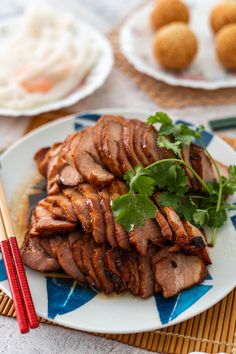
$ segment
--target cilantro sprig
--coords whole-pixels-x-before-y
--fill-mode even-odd
[[[157,142],[160,147],[168,149],[173,151],[175,155],[181,157],[181,148],[188,145],[192,142],[194,138],[199,139],[201,138],[201,134],[204,130],[204,126],[200,126],[195,130],[184,124],[174,124],[170,117],[166,113],[162,112],[156,112],[155,115],[151,116],[147,119],[147,123],[151,125],[159,123],[161,126],[158,132],[158,138]]]
[[[131,231],[135,225],[143,225],[146,218],[154,218],[155,216],[156,207],[150,198],[154,192],[155,186],[155,181],[150,175],[150,171],[140,166],[136,166],[134,171],[129,171],[123,176],[129,188],[129,192],[126,194],[113,200],[112,207],[113,213],[116,218],[116,222],[122,224],[127,231]]]
[[[146,218],[155,218],[156,207],[152,200],[153,193],[157,191],[161,191],[158,201],[159,207],[172,206],[181,218],[188,220],[198,227],[208,226],[213,228],[212,243],[215,243],[217,228],[221,227],[227,219],[226,209],[236,210],[236,206],[226,202],[225,197],[236,192],[236,166],[230,166],[228,178],[221,176],[219,169],[215,161],[206,149],[205,150],[215,169],[218,176],[218,182],[207,183],[196,173],[194,169],[181,158],[181,149],[185,146],[189,145],[195,138],[200,142],[201,134],[204,128],[201,126],[195,130],[183,124],[174,124],[169,116],[166,113],[158,112],[154,115],[149,117],[147,121],[150,124],[160,124],[158,136],[157,145],[173,151],[176,157],[157,161],[145,168],[137,165],[133,171],[129,171],[123,176],[130,191],[112,201],[112,210],[117,222],[123,225],[127,231],[132,230],[135,225],[143,225]],[[200,195],[192,194],[189,188],[188,179],[182,166],[189,169],[194,176],[203,187],[203,194]]]

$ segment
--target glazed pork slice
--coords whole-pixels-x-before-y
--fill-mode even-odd
[[[86,275],[87,271],[84,265],[82,257],[82,251],[85,244],[91,240],[91,238],[89,234],[84,233],[81,238],[76,240],[76,241],[71,244],[71,249],[73,257],[74,260],[77,265],[82,273]]]
[[[158,207],[156,213],[155,217],[158,224],[160,228],[162,236],[166,239],[170,241],[173,239],[173,233],[169,225],[167,220],[164,215],[163,215],[159,209]]]
[[[146,124],[137,120],[135,120],[134,132],[133,139],[134,150],[139,160],[144,167],[148,166],[150,163],[149,159],[148,158],[145,154],[142,145],[142,139],[145,131],[146,125]]]
[[[64,219],[71,222],[75,222],[77,221],[77,217],[71,202],[70,201],[67,197],[61,194],[57,194],[59,195],[48,196],[45,200],[46,202],[51,203],[53,207],[60,207],[64,215]]]
[[[105,265],[105,266],[107,270],[106,274],[108,274],[110,279],[114,285],[114,290],[118,293],[124,291],[127,287],[126,281],[122,280],[122,276],[120,271],[118,268],[117,264],[119,264],[119,260],[121,256],[121,252],[123,252],[119,249],[117,248],[115,249],[110,249],[106,251],[104,259]]]
[[[37,238],[39,241],[40,245],[50,257],[57,259],[56,255],[53,250],[50,244],[50,237],[46,236],[47,237],[40,236],[42,237]]]
[[[205,238],[202,232],[196,227],[186,220],[185,221],[184,219],[183,224],[188,235],[189,239],[190,248],[192,248],[198,250],[199,250],[206,247],[207,245]]]
[[[128,283],[128,288],[132,294],[136,296],[139,295],[140,291],[140,277],[139,270],[138,257],[135,253],[127,252],[125,258],[124,256],[124,261],[125,267],[130,274],[130,279]]]
[[[139,256],[138,266],[139,270],[140,280],[140,296],[143,298],[147,298],[153,295],[154,291],[154,275],[152,270],[151,259],[154,253],[155,253],[155,249],[151,247],[149,247],[148,253],[146,257],[143,257]]]
[[[50,147],[44,147],[37,151],[34,156],[34,159],[37,165],[39,172],[46,177],[47,173],[48,157],[49,154],[48,153],[50,149]]]
[[[205,182],[209,182],[216,181],[216,177],[214,169],[212,163],[202,147],[200,147],[192,143],[190,145],[190,158],[192,167]],[[198,182],[197,181],[198,190],[202,191],[202,185]]]
[[[122,116],[117,116],[103,115],[99,120],[94,128],[95,129],[94,136],[94,141],[98,154],[104,165],[109,170],[113,172],[115,176],[122,177],[123,173],[133,168],[127,157],[122,139],[123,133],[123,125],[125,120]]]
[[[103,188],[99,193],[100,199],[101,197],[100,203],[103,213],[103,215],[105,223],[106,237],[107,241],[111,246],[113,248],[117,247],[117,243],[115,237],[115,227],[114,220],[110,204],[110,197],[108,192],[106,188]]]
[[[48,180],[48,194],[56,194],[59,190],[61,185],[68,186],[75,186],[84,181],[83,177],[81,175],[77,170],[75,166],[74,159],[74,150],[80,138],[80,132],[70,135],[63,143],[52,146],[46,156],[48,161],[47,164],[47,171],[46,175]],[[43,164],[41,162],[40,166]]]
[[[152,163],[159,160],[166,159],[166,158],[173,157],[173,154],[168,150],[167,149],[158,147],[157,144],[158,133],[156,129],[152,126],[146,124],[146,126],[142,139],[142,146],[145,154],[151,163]]]
[[[71,187],[76,186],[80,183],[84,182],[84,179],[79,173],[76,169],[76,168],[69,164],[64,164],[59,173],[59,178],[62,185]]]
[[[142,163],[139,159],[134,149],[134,133],[136,124],[137,124],[135,120],[126,120],[123,125],[123,141],[125,149],[126,152],[130,162],[133,167],[140,165],[142,165]]]
[[[48,210],[54,219],[65,220],[65,215],[62,209],[58,206],[53,206],[53,204],[46,199],[48,198],[44,198],[38,202],[38,205]]]
[[[97,276],[92,264],[92,259],[93,251],[95,248],[94,242],[92,241],[88,241],[90,242],[85,242],[82,248],[82,260],[85,271],[86,270],[85,275],[86,273],[86,277],[92,289],[96,290],[97,291],[102,291],[103,289],[101,284]]]
[[[212,263],[207,248],[207,244],[205,236],[203,232],[193,225],[188,221],[184,220],[183,223],[189,237],[190,243],[188,247],[183,250],[187,254],[195,254],[202,258],[205,264],[208,265]]]
[[[92,262],[93,268],[95,271],[96,275],[100,282],[104,291],[107,295],[112,293],[114,289],[114,285],[110,280],[106,272],[104,258],[105,258],[106,250],[104,247],[94,248],[92,255]]]
[[[58,158],[62,147],[62,143],[56,143],[51,147],[47,154],[47,160],[48,158],[46,170],[47,186],[47,190],[48,194],[54,194],[58,193],[60,189],[59,187],[59,183],[58,166],[59,166],[58,162]]]
[[[74,153],[75,165],[77,169],[84,178],[87,181],[97,186],[102,186],[107,184],[111,182],[114,178],[114,176],[103,168],[101,161],[97,153],[94,143],[93,138],[94,132],[94,128],[90,127],[85,129],[82,133],[79,143],[76,148]]]
[[[62,233],[73,231],[75,230],[77,224],[63,220],[57,220],[53,218],[50,212],[46,209],[39,205],[37,205],[33,211],[32,217],[31,218],[30,229],[29,234],[32,236],[37,236]]]
[[[156,263],[154,270],[155,281],[161,288],[163,292],[163,296],[167,298],[177,295],[180,291],[184,289],[189,288],[203,281],[207,274],[206,267],[202,259],[196,256],[188,256],[181,253],[172,253],[167,257],[165,257]]]
[[[77,132],[68,136],[66,140],[64,142],[62,146],[62,148],[60,152],[59,162],[61,163],[61,167],[59,169],[59,178],[62,185],[67,186],[76,186],[80,183],[84,182],[84,178],[82,176],[76,168],[74,160],[74,156],[75,150],[77,146],[79,143],[81,136],[82,132]]]
[[[57,240],[57,245],[55,245],[56,249],[56,253],[58,261],[62,268],[65,272],[67,274],[77,281],[82,285],[86,284],[87,283],[86,279],[84,275],[80,270],[73,258],[72,252],[70,248],[70,244],[69,243],[68,238],[58,237]]]
[[[189,238],[183,224],[178,215],[174,210],[172,207],[164,207],[163,209],[169,224],[174,233],[175,237],[175,242],[177,246],[181,247],[185,247],[189,245]]]
[[[57,156],[58,156],[62,146],[62,143],[55,143],[50,147],[46,147],[42,148],[35,153],[34,158],[35,161],[37,165],[39,172],[46,177],[48,176],[48,172],[49,162]]]
[[[129,234],[129,239],[132,245],[134,246],[141,256],[145,256],[147,255],[149,242],[156,245],[163,247],[165,244],[165,240],[162,235],[161,232],[160,228],[155,219],[146,219],[143,226],[136,226]]]
[[[129,236],[123,226],[119,224],[114,220],[115,231],[115,235],[116,241],[118,245],[121,249],[129,249],[130,247]],[[125,189],[126,190],[125,186],[122,182],[118,181],[114,181],[108,186],[107,187],[108,192],[110,196],[110,203],[112,204],[113,199],[117,198],[118,197],[122,194],[124,194],[123,191],[121,193],[121,189]]]
[[[71,202],[76,215],[78,220],[79,220],[84,231],[88,233],[92,232],[92,226],[90,214],[89,209],[87,205],[86,200],[83,195],[73,188],[66,188],[62,190],[62,192],[66,197],[70,199]]]
[[[102,244],[106,241],[105,234],[105,225],[104,221],[103,214],[100,203],[100,198],[97,190],[91,185],[87,183],[86,183],[79,185],[79,190],[86,200],[87,205],[89,209],[92,226],[92,231],[93,237],[96,243],[98,244]]]
[[[102,156],[102,160],[107,169],[113,173],[116,177],[121,177],[123,174],[120,164],[118,160],[119,146],[119,142],[122,137],[122,131],[123,127],[118,121],[111,120],[104,121],[100,123],[100,145],[101,143],[100,155]]]
[[[35,237],[29,237],[31,236],[27,233],[25,236],[24,242],[21,248],[21,252],[23,263],[30,268],[37,271],[42,272],[54,272],[58,270],[59,270],[60,266],[57,260],[47,252],[41,244],[39,238]]]

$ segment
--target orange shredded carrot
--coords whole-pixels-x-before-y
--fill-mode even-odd
[[[46,78],[38,78],[37,80],[31,81],[25,81],[21,82],[21,87],[22,85],[23,89],[29,93],[46,93],[52,89],[53,85],[52,81]]]

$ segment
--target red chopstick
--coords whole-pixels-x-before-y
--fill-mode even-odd
[[[0,241],[2,256],[11,292],[13,301],[15,306],[16,314],[17,319],[21,334],[28,333],[29,329],[28,319],[25,310],[25,308],[18,281],[15,268],[12,257],[9,242],[6,236],[6,233],[2,218],[0,214]]]
[[[26,313],[25,317],[28,319],[28,322],[31,329],[37,328],[39,326],[39,322],[36,313],[25,272],[20,252],[17,241],[15,236],[13,227],[4,192],[3,186],[0,179],[0,198],[1,226],[1,236],[0,234],[1,247],[3,255],[3,259],[7,274],[10,286],[14,284],[14,288],[11,288],[13,299],[16,307],[15,299],[19,304],[21,297],[23,304],[23,308]],[[18,295],[14,297],[13,293],[18,294],[16,289],[15,282],[11,281],[16,277],[18,286],[21,296],[19,297]],[[9,264],[13,263],[13,267],[10,266],[10,269],[8,273],[9,265]],[[20,312],[18,316],[22,316],[22,312]],[[21,323],[18,318],[19,325]]]

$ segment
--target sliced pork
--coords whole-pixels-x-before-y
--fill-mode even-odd
[[[86,200],[87,205],[89,209],[92,226],[93,230],[92,232],[94,240],[99,244],[101,244],[105,242],[105,226],[104,221],[103,214],[100,203],[100,198],[98,192],[92,185],[86,183],[79,185],[79,190]]]
[[[141,256],[145,256],[147,255],[149,242],[156,245],[163,247],[164,243],[165,245],[165,240],[162,235],[161,232],[160,228],[157,223],[154,219],[146,219],[144,225],[142,226],[135,226],[133,230],[129,233],[129,237],[130,241],[136,249],[137,249]]]
[[[183,224],[178,215],[174,210],[172,207],[164,207],[164,209],[163,209],[167,218],[169,224],[173,231],[175,235],[175,241],[177,245],[181,247],[188,246],[189,244],[189,238]]]
[[[155,282],[160,285],[163,292],[163,296],[167,298],[171,297],[177,294],[182,290],[193,286],[203,281],[207,274],[206,266],[203,261],[199,257],[195,256],[187,256],[183,254],[179,253],[171,253],[168,257],[164,257],[158,262],[156,264],[154,268]]]
[[[60,269],[60,266],[57,260],[49,254],[41,244],[39,238],[35,237],[30,237],[28,233],[25,235],[25,239],[23,244],[21,248],[21,252],[23,263],[30,268],[37,271],[42,272],[54,272]]]
[[[89,233],[92,232],[92,224],[88,205],[84,196],[76,190],[72,188],[67,188],[62,190],[62,192],[66,197],[70,199],[73,208],[78,220],[80,221],[81,225],[85,232]]]
[[[46,209],[42,207],[39,205],[37,205],[34,210],[32,216],[31,221],[31,225],[30,229],[29,234],[33,236],[46,235],[54,234],[59,233],[64,233],[72,231],[74,231],[76,227],[76,224],[65,220],[60,220],[54,219],[50,212]]]
[[[160,191],[153,195],[153,201],[157,205],[155,219],[146,219],[143,226],[136,226],[129,232],[116,222],[112,210],[112,203],[118,197],[128,192],[123,176],[125,172],[134,169],[136,165],[147,166],[153,162],[173,156],[172,152],[157,146],[158,132],[154,127],[134,119],[128,120],[120,116],[107,115],[100,118],[95,126],[69,135],[64,142],[55,144],[50,148],[43,148],[36,153],[35,158],[39,171],[46,177],[48,195],[37,203],[33,209],[27,234],[22,249],[23,262],[31,268],[39,271],[52,272],[60,270],[84,286],[90,286],[96,291],[101,291],[107,294],[129,290],[133,295],[147,298],[160,291],[166,297],[174,296],[182,290],[201,282],[207,274],[206,265],[211,263],[207,249],[204,233],[186,220],[182,220],[171,206],[161,207],[159,201]],[[190,164],[205,181],[217,181],[217,175],[209,158],[201,147],[192,144],[181,150],[183,160]],[[190,189],[199,191],[201,188],[193,174],[189,170],[185,169]],[[227,176],[227,167],[217,162],[222,174]]]
[[[104,259],[105,259],[106,250],[103,246],[99,248],[95,248],[93,251],[92,258],[92,262],[93,268],[100,282],[105,293],[108,294],[112,293],[114,289],[114,284],[110,281],[109,276],[107,276],[105,267],[105,263]]]
[[[123,141],[126,153],[133,167],[140,165],[142,165],[142,163],[139,159],[134,149],[134,136],[135,124],[136,124],[134,120],[128,120],[124,122],[123,127]]]
[[[76,167],[80,173],[85,179],[87,181],[95,185],[105,185],[111,182],[114,178],[114,176],[103,168],[101,164],[101,161],[97,153],[94,143],[93,137],[94,133],[92,128],[88,128],[83,131],[78,145],[75,150],[74,158]]]

